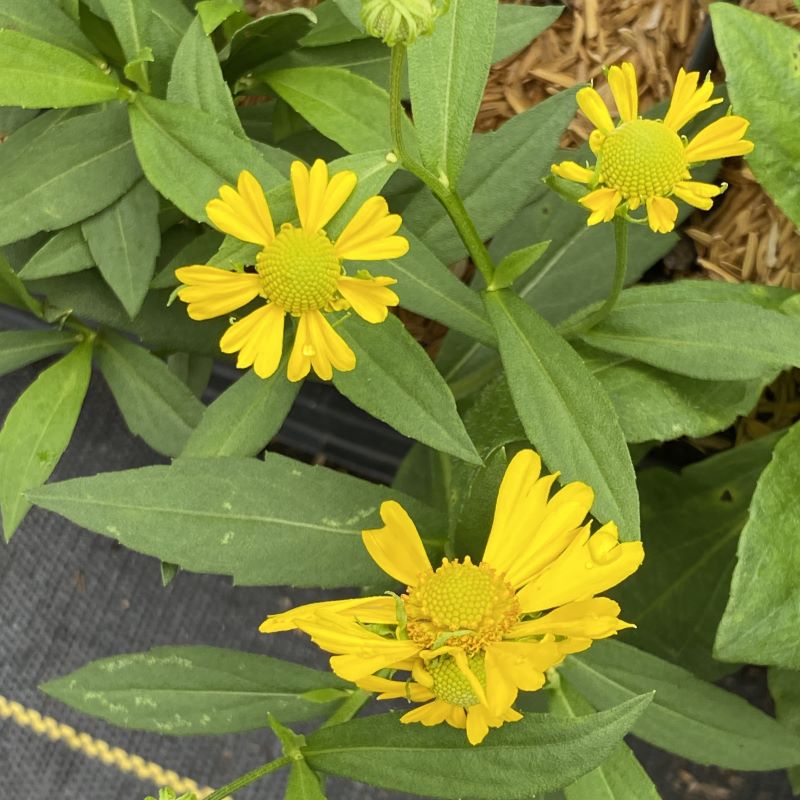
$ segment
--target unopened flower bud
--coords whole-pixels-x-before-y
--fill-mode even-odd
[[[382,39],[390,48],[399,45],[411,45],[418,36],[432,33],[436,19],[446,10],[449,0],[443,4],[437,0],[362,0],[361,18],[366,30],[370,35]]]

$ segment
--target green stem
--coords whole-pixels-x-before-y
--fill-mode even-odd
[[[361,709],[372,696],[372,693],[359,689],[357,689],[343,702],[320,728],[326,728],[346,722],[353,718],[357,712]]]
[[[624,286],[628,263],[628,222],[622,217],[617,215],[614,219],[614,224],[616,255],[615,270],[611,292],[603,303],[595,310],[572,323],[568,323],[558,328],[559,332],[566,337],[571,337],[588,331],[607,318],[615,306]]]
[[[291,756],[283,756],[256,769],[238,778],[227,785],[215,791],[205,799],[208,800],[223,800],[233,793],[266,775],[279,769],[288,764],[293,760]]]
[[[416,160],[406,147],[403,138],[403,121],[405,114],[402,106],[401,95],[405,49],[404,45],[395,45],[391,52],[390,95],[390,127],[395,151],[403,167],[420,179],[431,190],[450,216],[474,263],[489,285],[494,273],[495,265],[461,198],[448,183],[444,182]]]

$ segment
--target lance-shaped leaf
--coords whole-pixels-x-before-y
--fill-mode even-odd
[[[64,228],[104,209],[130,188],[142,174],[134,152],[125,109],[113,106],[100,111],[85,114],[59,122],[36,137],[36,148],[24,149],[25,156],[15,159],[3,172],[3,180],[0,186],[0,246],[25,238],[40,231]],[[18,136],[22,142],[28,125],[13,134],[10,143]]]
[[[331,674],[262,655],[204,646],[166,646],[144,652],[123,654],[94,661],[69,674],[44,684],[40,688],[49,695],[84,713],[104,719],[117,726],[155,732],[165,735],[202,735],[232,733],[267,727],[269,713],[286,722],[298,722],[329,714],[337,702],[337,691],[348,686]],[[327,688],[333,697],[327,703],[304,698],[304,693]]]
[[[42,372],[22,394],[9,412],[0,431],[0,508],[5,538],[9,540],[31,506],[25,493],[47,480],[70,441],[87,389],[91,373],[91,343],[85,343]]]
[[[483,800],[523,800],[562,787],[602,763],[647,707],[653,695],[645,694],[628,701],[608,711],[574,720],[546,714],[527,714],[522,720],[492,731],[478,748],[468,744],[465,733],[443,724],[430,728],[417,724],[401,725],[398,714],[378,715],[319,730],[310,736],[303,752],[310,765],[318,770],[387,788],[440,798],[479,797]]]
[[[142,56],[150,46],[149,28],[152,17],[152,9],[150,0],[99,0],[109,19],[131,69],[126,68],[126,76],[134,80],[145,91],[149,91],[150,87],[146,60],[142,60]]]
[[[335,386],[354,403],[369,413],[387,423],[403,434],[469,462],[480,463],[480,459],[459,417],[452,394],[429,358],[394,315],[389,315],[384,322],[374,325],[353,316],[340,327],[340,332],[356,354],[356,368],[350,372],[334,372]]]
[[[770,668],[768,672],[769,689],[775,704],[776,718],[795,734],[800,736],[800,671]],[[795,766],[789,769],[789,777],[795,796],[800,792],[800,767]]]
[[[800,510],[797,503],[797,488],[800,483],[800,424],[795,424],[776,446],[772,460],[761,475],[754,493],[748,520],[740,539],[729,600],[717,633],[715,655],[726,661],[743,661],[800,669],[800,643],[797,636],[797,612],[800,605],[800,589],[797,578],[800,567],[800,549],[797,545],[797,532],[800,527]]]
[[[180,454],[191,432],[201,419],[204,407],[191,391],[169,368],[166,363],[143,348],[112,332],[104,332],[98,344],[98,363],[131,432],[140,436],[155,450],[166,455],[175,456]]]
[[[619,642],[599,641],[584,653],[569,657],[559,669],[592,705],[599,708],[610,708],[646,689],[656,691],[653,702],[632,728],[632,732],[651,744],[699,763],[741,770],[773,770],[800,763],[800,741],[773,719],[739,697],[698,679],[686,670]]]
[[[41,304],[32,296],[2,253],[0,251],[0,303],[8,305],[31,312],[35,315],[41,317],[43,313]]]
[[[185,104],[173,103],[140,94],[130,108],[131,127],[138,156],[149,182],[163,195],[191,217],[199,221],[207,221],[205,206],[218,192],[223,183],[235,185],[241,171],[246,169],[252,172],[266,190],[284,183],[286,179],[276,168],[269,164],[255,147],[204,111]]]
[[[565,481],[579,480],[590,484],[596,496],[593,512],[601,521],[613,520],[619,525],[622,539],[639,539],[639,513],[634,471],[622,431],[610,400],[574,350],[546,321],[508,289],[485,293],[484,300],[490,319],[498,335],[500,352],[514,403],[527,435],[552,470],[559,469]]]
[[[115,538],[127,547],[193,571],[231,575],[238,585],[284,585],[334,587],[386,583],[386,577],[368,555],[361,541],[361,530],[379,526],[378,508],[384,500],[397,499],[415,520],[434,557],[440,550],[441,519],[427,507],[397,492],[321,467],[310,467],[272,453],[263,462],[252,459],[179,459],[170,466],[157,466],[78,479],[51,485],[35,493],[34,502],[101,534]]]
[[[121,87],[116,79],[85,59],[71,51],[28,36],[15,30],[1,29],[0,34],[0,105],[12,105],[27,108],[60,108],[90,105],[117,99]]]
[[[80,335],[71,332],[50,330],[0,331],[0,376],[62,351],[70,345],[78,343],[81,339]]]
[[[18,275],[26,281],[74,273],[94,266],[94,260],[82,233],[80,225],[74,225],[56,232],[27,262]]]
[[[93,259],[104,278],[132,318],[138,314],[154,273],[156,259],[161,245],[158,217],[159,204],[158,195],[149,183],[143,179],[117,201],[97,215],[83,223],[82,230]]]

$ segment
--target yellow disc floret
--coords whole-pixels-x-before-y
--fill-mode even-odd
[[[624,198],[637,198],[644,199],[655,196],[666,196],[671,193],[675,184],[689,176],[683,143],[678,134],[659,121],[643,119],[638,119],[622,124],[608,134],[602,144],[600,156],[601,181],[608,187],[619,190]]]
[[[453,705],[467,708],[476,705],[480,702],[470,681],[457,665],[454,659],[448,655],[444,655],[429,662],[425,667],[433,679],[432,692],[437,698]],[[485,691],[486,683],[485,657],[484,653],[480,652],[468,658],[469,668]]]
[[[410,637],[425,647],[446,643],[450,645],[463,647],[472,652],[489,642],[496,641],[518,620],[519,607],[513,588],[487,564],[474,565],[468,556],[462,563],[445,559],[436,571],[423,575],[417,585],[409,588],[408,594],[403,597],[408,618],[407,629]],[[455,632],[461,632],[456,636],[446,636]]]
[[[268,299],[290,313],[298,315],[306,311],[328,309],[337,295],[337,283],[342,274],[342,268],[332,243],[322,231],[310,233],[285,223],[276,237],[256,258],[256,269],[263,282],[264,294]]]

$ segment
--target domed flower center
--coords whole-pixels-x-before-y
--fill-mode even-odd
[[[297,315],[307,311],[325,309],[334,298],[337,290],[337,282],[342,273],[341,265],[330,240],[321,232],[311,234],[285,223],[276,237],[256,258],[256,269],[262,280],[266,297],[290,313]]]
[[[468,679],[458,667],[452,657],[445,655],[430,661],[425,667],[433,679],[433,685],[431,689],[436,698],[456,706],[467,707],[474,706],[480,702],[473,687]],[[484,653],[479,653],[468,658],[469,667],[484,689],[486,688],[486,675]]]
[[[640,119],[622,124],[608,135],[602,145],[600,160],[602,182],[609,187],[619,190],[625,198],[638,198],[642,200],[655,196],[665,196],[671,193],[675,183],[687,177],[688,173],[683,143],[677,134],[660,121]]]
[[[407,630],[410,637],[424,647],[447,645],[459,646],[473,652],[490,642],[499,640],[517,621],[519,614],[519,605],[513,588],[487,564],[474,565],[468,556],[463,563],[445,560],[435,572],[424,574],[417,585],[409,588],[403,598],[408,619]]]

